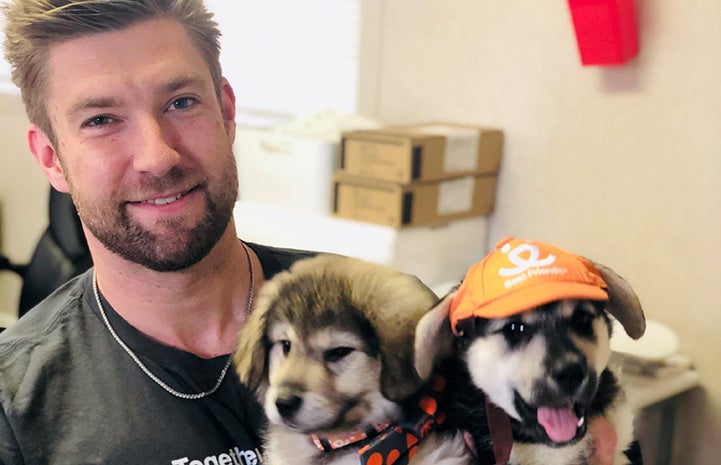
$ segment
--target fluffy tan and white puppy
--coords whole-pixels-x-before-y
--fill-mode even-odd
[[[423,383],[414,369],[413,350],[416,324],[437,300],[436,296],[416,278],[384,266],[337,255],[323,254],[313,258],[302,260],[264,284],[253,311],[240,335],[234,361],[240,380],[255,391],[266,412],[269,421],[264,454],[265,463],[273,465],[322,463],[336,465],[359,463],[358,449],[364,445],[362,441],[328,451],[320,451],[313,438],[336,438],[336,442],[373,430],[378,425],[396,421],[404,415],[403,402],[417,392]],[[469,456],[459,435],[430,433],[419,445],[412,460],[413,465],[432,464],[459,465],[469,463]]]

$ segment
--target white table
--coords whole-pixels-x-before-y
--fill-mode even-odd
[[[670,461],[672,450],[676,404],[683,394],[700,385],[700,378],[698,373],[693,369],[682,371],[677,374],[660,378],[636,375],[628,373],[623,374],[622,384],[632,408],[636,411],[652,407],[661,409],[661,422],[659,430],[657,465],[668,465]]]
[[[676,375],[660,378],[635,375],[628,373],[623,374],[622,383],[631,406],[637,411],[656,404],[666,401],[695,387],[699,386],[699,374],[694,370],[687,370],[681,372]]]

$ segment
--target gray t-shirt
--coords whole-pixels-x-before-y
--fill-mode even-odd
[[[90,271],[67,283],[0,336],[0,465],[156,464],[179,465],[259,465],[260,431],[265,420],[260,405],[230,369],[216,393],[198,400],[187,400],[174,397],[148,378],[112,337],[102,321],[94,298]],[[103,305],[115,331],[153,373],[176,390],[189,393],[205,391],[213,386],[227,360],[228,355],[205,359],[151,340],[126,322],[104,300]],[[267,279],[308,253],[271,248],[249,244],[260,258]]]

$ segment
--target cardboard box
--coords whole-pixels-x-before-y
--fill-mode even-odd
[[[413,226],[435,225],[458,219],[489,214],[493,211],[497,178],[493,175],[470,176],[434,182],[416,183],[405,185],[365,178],[350,177],[337,174],[334,179],[333,215],[338,217],[401,228]]]
[[[345,175],[370,178],[404,184],[422,181],[435,181],[469,175],[490,174],[497,173],[500,166],[503,138],[503,134],[501,130],[448,124],[424,124],[411,126],[393,127],[369,130],[343,132],[337,171]]]

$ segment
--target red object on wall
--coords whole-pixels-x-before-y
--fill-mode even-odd
[[[582,63],[584,65],[617,65],[625,62],[637,55],[639,49],[638,30],[634,0],[568,0]]]

